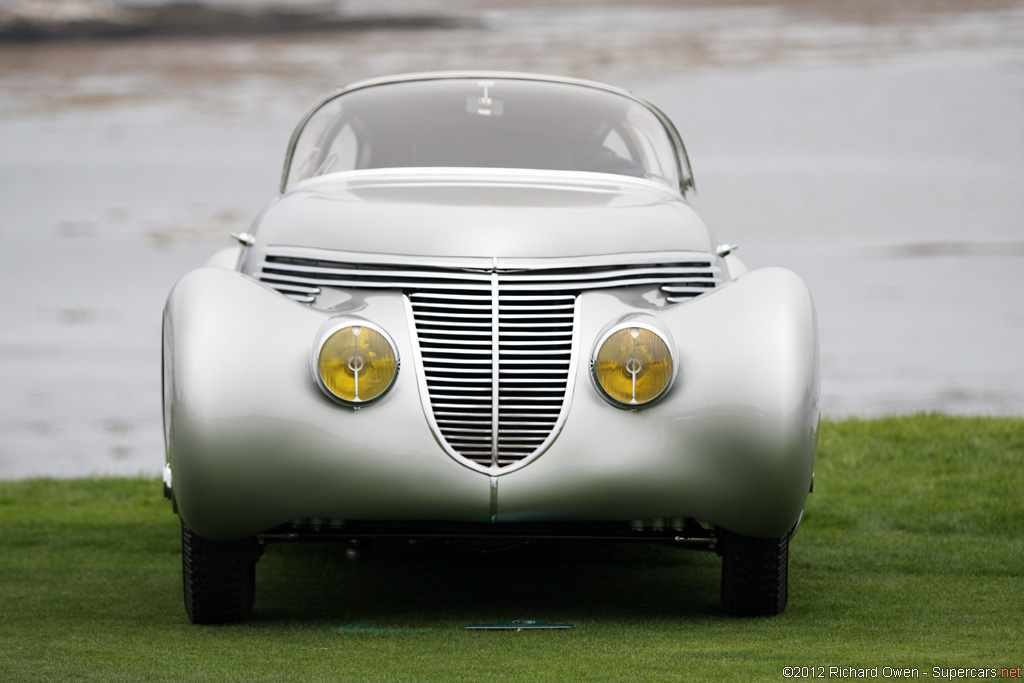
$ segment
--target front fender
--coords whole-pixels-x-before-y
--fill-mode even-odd
[[[424,419],[415,381],[400,375],[414,372],[403,296],[390,291],[351,301],[346,314],[364,316],[390,331],[404,365],[392,390],[375,405],[357,410],[340,406],[321,393],[310,372],[310,354],[316,333],[331,314],[300,305],[238,272],[208,267],[187,273],[170,292],[164,316],[165,407],[167,458],[172,474],[172,490],[181,518],[200,536],[215,540],[235,540],[301,517],[318,515],[349,519],[418,519],[428,509],[441,520],[488,521],[491,493],[476,474],[453,464],[436,442]]]
[[[500,478],[498,518],[509,521],[548,519],[621,519],[694,517],[749,536],[776,537],[788,532],[798,520],[810,488],[817,435],[820,390],[817,323],[811,296],[799,276],[779,267],[754,270],[695,300],[649,312],[672,332],[678,351],[678,377],[668,394],[654,406],[633,411],[613,408],[590,388],[588,362],[579,363],[573,407],[557,440],[534,464]],[[607,290],[582,295],[582,338],[592,344],[608,321],[636,312],[636,308]],[[581,361],[590,357],[585,344]]]

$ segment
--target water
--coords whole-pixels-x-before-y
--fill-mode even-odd
[[[275,191],[290,129],[316,97],[339,83],[385,73],[466,66],[573,74],[625,86],[661,105],[677,123],[688,146],[700,191],[693,201],[722,241],[741,244],[740,254],[751,266],[784,265],[804,276],[816,297],[822,334],[823,408],[827,415],[873,415],[931,410],[962,414],[1024,415],[1024,296],[1024,195],[1018,188],[1024,169],[1024,11],[1019,2],[964,3],[979,10],[893,14],[884,3],[867,3],[877,16],[847,16],[839,3],[817,0],[707,7],[658,3],[392,2],[344,4],[347,12],[392,11],[459,15],[478,23],[471,28],[265,37],[0,45],[0,441],[0,478],[158,472],[162,461],[159,382],[160,309],[172,283],[243,229]]]

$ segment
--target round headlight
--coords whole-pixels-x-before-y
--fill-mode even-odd
[[[399,364],[397,351],[393,342],[383,330],[363,321],[346,321],[330,329],[320,337],[313,358],[314,374],[320,387],[332,398],[348,405],[361,405],[377,400],[391,387],[398,372]]]
[[[613,403],[622,407],[637,407],[654,401],[664,395],[672,383],[675,372],[674,356],[668,341],[655,330],[645,325],[634,323],[612,328],[597,342],[592,359],[592,372],[595,385],[603,395]]]

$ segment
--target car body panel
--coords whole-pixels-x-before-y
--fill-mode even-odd
[[[390,290],[365,294],[343,311],[323,311],[297,304],[242,273],[207,266],[185,276],[172,291],[165,313],[165,376],[168,455],[179,514],[196,533],[215,540],[241,539],[294,519],[314,517],[348,520],[426,520],[492,523],[550,520],[627,520],[646,517],[693,517],[749,536],[782,535],[796,524],[810,485],[818,401],[817,344],[813,307],[804,283],[785,269],[759,269],[687,303],[645,311],[671,330],[679,349],[679,379],[661,403],[639,411],[610,407],[589,385],[589,364],[578,363],[571,406],[561,432],[545,452],[524,467],[495,477],[471,470],[448,455],[429,429],[418,384],[405,295]],[[323,323],[338,314],[363,316],[391,332],[402,363],[395,386],[379,403],[357,411],[336,405],[318,389],[309,369],[310,347]],[[637,296],[597,290],[580,295],[582,354],[586,356],[598,334],[612,320],[638,314]]]
[[[656,405],[640,410],[612,410],[593,390],[579,391],[556,443],[535,463],[500,479],[498,517],[508,521],[693,517],[747,536],[778,537],[790,530],[799,518],[811,483],[818,418],[819,380],[816,319],[809,293],[800,278],[783,268],[758,269],[714,291],[655,314],[674,336],[679,352],[679,376],[666,397]],[[583,338],[594,339],[608,319],[636,314],[633,306],[604,291],[583,294]],[[577,382],[586,382],[587,368],[580,368]]]
[[[673,250],[710,251],[712,237],[696,212],[676,193],[662,185],[638,179],[600,174],[557,172],[538,173],[476,169],[387,169],[376,171],[338,173],[314,178],[298,185],[269,206],[259,219],[256,247],[278,244],[311,246],[355,252],[404,254],[438,258],[500,257],[559,258],[644,251],[653,252]],[[254,265],[250,260],[244,268],[251,273]]]
[[[477,475],[438,456],[439,447],[423,419],[415,382],[401,381],[377,407],[355,411],[338,406],[318,389],[309,370],[310,345],[327,315],[289,300],[240,273],[210,267],[193,270],[173,288],[165,313],[165,349],[171,349],[174,361],[165,379],[168,404],[165,418],[170,426],[169,451],[175,500],[183,520],[199,535],[216,540],[234,540],[296,518],[354,513],[364,519],[421,518],[424,510],[433,510],[441,520],[487,520],[490,508],[490,492]],[[392,332],[402,358],[411,358],[409,336],[402,330],[406,313],[400,296],[386,294],[366,298],[367,312]],[[410,379],[407,369],[400,371],[400,379]]]

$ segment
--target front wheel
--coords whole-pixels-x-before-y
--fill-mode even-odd
[[[742,617],[779,615],[785,610],[788,599],[788,551],[790,535],[775,538],[761,539],[719,531],[720,551],[723,559],[721,589],[721,602],[727,614]]]
[[[243,621],[251,615],[255,594],[255,566],[259,553],[255,538],[226,543],[213,542],[198,536],[182,521],[182,548],[184,599],[186,611],[191,622],[197,624],[212,624],[231,623]]]

